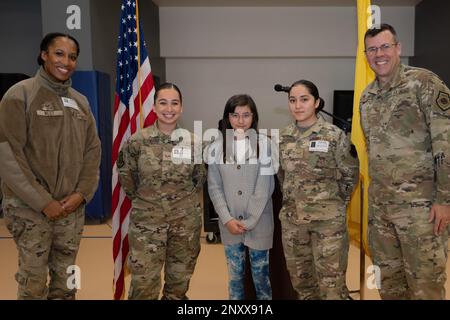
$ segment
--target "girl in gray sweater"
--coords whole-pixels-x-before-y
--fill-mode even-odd
[[[218,213],[221,238],[225,248],[229,277],[229,300],[244,300],[245,252],[248,247],[253,281],[255,287],[257,299],[268,300],[272,298],[272,294],[269,276],[269,250],[272,246],[274,225],[271,195],[274,189],[274,178],[270,170],[266,170],[271,167],[270,154],[270,145],[268,137],[257,133],[258,115],[255,103],[249,95],[241,94],[230,97],[226,103],[222,121],[222,136],[209,146],[208,190],[216,212]]]

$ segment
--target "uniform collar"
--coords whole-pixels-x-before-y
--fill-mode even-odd
[[[307,130],[303,133],[299,130],[295,121],[288,127],[288,135],[291,135],[296,136],[299,138],[304,138],[311,135],[313,133],[319,133],[320,130],[325,121],[322,117],[323,116],[318,116],[318,120]]]
[[[149,127],[148,128],[148,133],[147,131],[148,137],[157,137],[163,140],[167,140],[171,141],[171,135],[168,135],[162,132],[158,129],[158,120],[156,120],[154,124]],[[175,129],[175,130],[180,128],[180,127],[177,122]]]
[[[376,79],[369,85],[368,92],[372,94],[378,94],[384,91],[387,91],[391,89],[396,87],[401,84],[404,78],[404,73],[405,67],[402,63],[398,63],[400,64],[395,68],[394,73],[390,80],[382,86],[380,86],[380,85],[377,79]]]
[[[44,69],[42,65],[37,72],[35,77],[45,86],[53,90],[60,96],[66,96],[68,92],[68,89],[72,86],[72,82],[71,78],[70,78],[64,82],[57,82],[51,79],[50,77]]]

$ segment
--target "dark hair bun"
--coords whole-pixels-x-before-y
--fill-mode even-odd
[[[316,109],[316,113],[320,112],[324,108],[325,104],[324,100],[320,97],[319,98],[319,105]]]

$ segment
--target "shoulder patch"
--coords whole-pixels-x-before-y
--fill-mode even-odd
[[[124,152],[120,151],[117,159],[117,166],[118,168],[122,168],[124,166],[123,153]]]
[[[437,106],[445,112],[450,109],[450,96],[447,92],[439,91],[436,101]]]

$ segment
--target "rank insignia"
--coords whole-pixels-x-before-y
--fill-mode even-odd
[[[42,104],[41,109],[41,110],[46,111],[53,111],[54,109],[53,104],[52,106],[51,102],[46,102]]]

